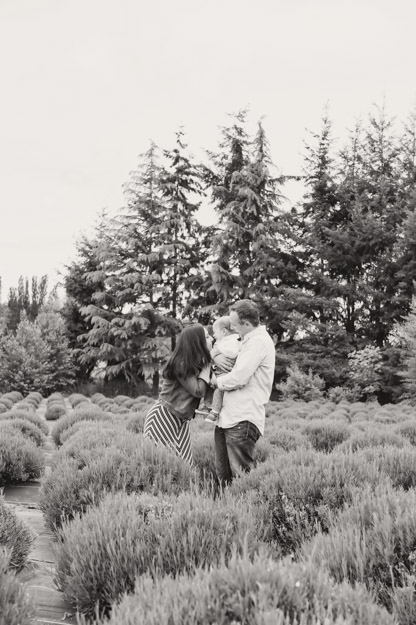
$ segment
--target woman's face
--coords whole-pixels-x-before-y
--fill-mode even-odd
[[[204,329],[206,341],[207,343],[208,349],[211,350],[213,341],[212,337],[211,337],[206,329]]]

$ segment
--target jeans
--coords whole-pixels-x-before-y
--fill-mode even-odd
[[[253,457],[255,445],[260,436],[258,428],[252,423],[248,421],[243,421],[230,428],[221,428],[216,425],[214,438],[215,442],[215,463],[217,476],[222,486],[224,486],[230,483],[234,477],[243,472],[248,472],[254,462]]]

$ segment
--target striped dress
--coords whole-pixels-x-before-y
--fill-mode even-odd
[[[161,444],[175,452],[175,454],[190,464],[193,465],[193,460],[190,436],[189,421],[180,419],[174,415],[158,400],[150,410],[145,419],[144,428],[144,436],[157,444]]]

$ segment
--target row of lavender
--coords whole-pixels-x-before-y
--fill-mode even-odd
[[[224,492],[219,491],[215,478],[212,428],[202,420],[191,423],[194,446],[194,467],[189,467],[164,448],[155,447],[142,436],[143,421],[151,399],[143,398],[141,409],[134,413],[109,413],[93,402],[82,402],[54,424],[52,434],[58,448],[49,475],[43,480],[40,504],[50,529],[56,534],[56,581],[85,624],[98,616],[98,624],[125,625],[138,621],[153,624],[248,623],[408,624],[416,620],[413,603],[416,544],[416,410],[410,405],[387,406],[323,402],[270,402],[265,437],[257,447],[257,466],[250,474],[240,477]]]
[[[66,413],[53,424],[52,433],[57,449],[49,475],[42,480],[41,505],[46,521],[56,535],[56,581],[85,623],[98,614],[98,624],[125,625],[135,622],[166,624],[292,623],[363,624],[409,624],[416,621],[413,597],[416,568],[416,409],[407,404],[380,407],[377,403],[283,402],[269,404],[265,438],[258,444],[256,469],[235,481],[225,492],[219,492],[214,477],[213,430],[203,421],[192,421],[195,465],[190,469],[167,450],[155,447],[142,437],[144,418],[152,399],[143,397],[135,400],[135,411],[116,413],[100,408],[103,398],[79,401],[72,396]]]
[[[44,408],[40,409],[42,398],[41,393],[33,392],[24,397],[20,392],[15,391],[0,395],[0,623],[7,625],[28,625],[34,623],[34,607],[15,574],[25,567],[30,550],[36,537],[31,529],[17,517],[12,508],[6,504],[1,496],[2,487],[9,484],[21,483],[40,479],[45,470],[44,447],[49,430],[48,424],[45,419],[52,420],[59,416],[68,414],[68,401],[59,393],[55,393],[48,397]],[[79,411],[94,405],[91,401],[78,395],[71,395],[69,405],[78,406]],[[107,400],[106,410],[119,406],[114,400]],[[94,397],[96,402],[101,397]]]

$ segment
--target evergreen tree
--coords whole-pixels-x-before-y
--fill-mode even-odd
[[[27,318],[31,321],[35,320],[42,305],[46,302],[48,294],[47,290],[48,284],[48,278],[45,274],[40,280],[34,275],[31,280],[31,290],[29,287],[29,279],[20,275],[17,288],[10,288],[7,304],[9,310],[7,328],[12,332],[16,331],[18,325],[23,311],[25,312]]]
[[[159,179],[161,169],[157,161],[157,147],[152,143],[150,149],[141,156],[137,170],[131,173],[131,179],[124,189],[128,205],[104,228],[98,229],[94,247],[94,267],[86,268],[86,276],[90,289],[89,300],[80,308],[89,327],[82,336],[83,345],[79,353],[81,362],[92,367],[97,364],[104,365],[104,373],[107,378],[124,377],[134,386],[153,373],[153,386],[158,387],[158,372],[161,359],[166,356],[165,347],[165,334],[174,333],[169,322],[162,313],[155,312],[153,307],[157,305],[160,297],[163,265],[159,248],[158,226],[163,218],[159,216],[162,209]]]
[[[240,197],[241,177],[236,177],[249,162],[248,150],[249,144],[249,138],[246,129],[247,110],[242,110],[235,114],[231,115],[232,124],[221,129],[222,137],[219,146],[220,151],[216,153],[208,152],[212,166],[206,167],[204,174],[205,183],[211,190],[213,204],[218,217],[218,229],[213,239],[212,251],[214,259],[211,268],[212,282],[217,293],[219,311],[223,312],[238,294],[240,285],[239,268],[238,260],[242,258],[239,252],[239,243],[244,241],[244,217],[239,213],[240,203]]]
[[[393,120],[388,118],[384,108],[377,108],[376,114],[370,116],[364,147],[365,155],[364,168],[366,188],[361,197],[362,206],[377,224],[376,232],[378,236],[373,235],[372,244],[373,258],[366,271],[365,278],[368,295],[364,304],[368,318],[363,318],[362,324],[366,337],[375,342],[377,346],[383,347],[395,321],[402,312],[403,301],[397,301],[397,258],[395,252],[398,229],[402,224],[404,216],[404,207],[400,197],[400,169],[398,141],[393,128]]]
[[[201,276],[206,258],[206,248],[204,244],[204,229],[195,217],[200,205],[199,197],[202,193],[201,172],[186,151],[183,132],[181,129],[176,135],[176,146],[171,150],[165,150],[164,155],[168,165],[164,167],[160,175],[160,186],[163,202],[163,209],[160,215],[160,222],[152,230],[157,230],[159,238],[158,250],[163,263],[159,308],[175,319],[182,317],[188,309],[188,303],[194,298],[194,284]]]
[[[401,315],[409,312],[411,300],[414,290],[414,284],[416,280],[416,107],[409,116],[404,126],[404,131],[400,139],[400,163],[399,168],[400,172],[399,193],[401,199],[403,220],[399,227],[394,253],[394,257],[397,258],[397,270],[395,276],[397,284],[396,298],[401,303]]]
[[[83,308],[82,312],[91,323],[91,328],[85,335],[85,343],[80,357],[83,362],[104,362],[106,377],[124,376],[131,384],[153,376],[153,386],[157,388],[159,365],[169,355],[167,337],[173,342],[188,303],[192,299],[194,283],[198,278],[204,261],[203,247],[201,243],[203,230],[194,216],[199,204],[192,199],[201,192],[198,170],[186,153],[181,130],[177,135],[176,147],[171,151],[164,151],[167,166],[159,166],[156,147],[153,143],[126,187],[127,207],[112,223],[100,240],[98,247],[99,270],[89,274],[89,279],[102,278],[102,289],[94,291],[91,303]]]
[[[66,293],[66,300],[63,306],[61,313],[65,321],[67,338],[74,355],[74,361],[77,379],[87,381],[96,363],[93,359],[86,361],[81,361],[82,350],[85,345],[85,338],[92,327],[91,322],[81,311],[92,303],[94,294],[96,290],[101,292],[104,288],[104,281],[97,278],[100,265],[97,249],[98,245],[96,238],[89,239],[84,235],[76,244],[77,258],[66,269],[63,281]],[[95,276],[94,281],[88,276]]]
[[[400,323],[398,321],[394,326],[391,335],[391,341],[398,351],[400,355],[400,360],[398,374],[403,381],[406,389],[413,398],[416,394],[416,296],[413,296],[411,303],[409,312]]]
[[[298,264],[298,287],[283,290],[279,305],[285,309],[285,317],[281,323],[286,332],[281,348],[289,362],[297,364],[306,373],[309,369],[324,378],[328,386],[341,386],[348,376],[347,355],[351,348],[347,333],[340,321],[344,285],[342,273],[345,266],[345,259],[334,244],[333,233],[339,234],[344,216],[339,202],[335,158],[333,152],[332,123],[325,109],[320,132],[311,134],[312,140],[306,144],[304,171],[306,190],[304,198],[292,211],[293,236],[295,244],[294,248]]]
[[[131,173],[130,181],[125,185],[125,194],[127,205],[120,215],[115,219],[117,236],[116,241],[117,248],[113,260],[116,264],[118,296],[121,300],[131,304],[145,304],[149,303],[153,306],[157,305],[160,296],[163,270],[163,260],[159,249],[161,244],[160,225],[164,208],[160,186],[160,179],[162,168],[160,164],[159,149],[152,141],[149,149],[139,157],[139,164],[136,170]]]

